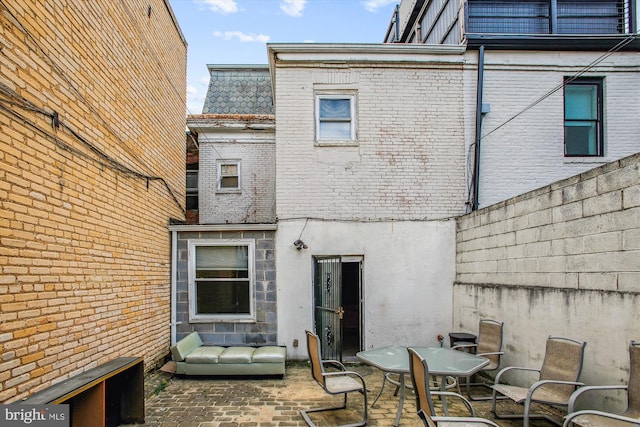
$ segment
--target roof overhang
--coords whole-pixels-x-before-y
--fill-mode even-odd
[[[550,35],[546,34],[540,35],[498,34],[465,34],[467,48],[474,50],[483,45],[486,49],[503,50],[543,50],[566,51],[608,51],[622,44],[621,51],[640,51],[640,39],[638,34],[626,35]]]

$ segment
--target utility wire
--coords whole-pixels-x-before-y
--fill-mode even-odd
[[[4,0],[0,0],[0,3],[15,22],[20,29],[29,39],[36,48],[58,73],[95,116],[105,127],[120,143],[131,156],[140,164],[145,167],[147,167],[144,161],[138,157],[128,145],[101,115],[82,93],[78,89],[64,71],[51,57],[39,43],[36,37],[33,36],[28,29],[24,26],[13,12],[9,9]]]
[[[50,112],[38,107],[0,82],[0,94],[4,96],[0,100],[0,109],[8,113],[33,129],[46,138],[51,140],[60,148],[79,156],[96,162],[100,165],[126,175],[145,180],[148,182],[153,181],[160,181],[167,190],[175,203],[184,215],[186,215],[185,210],[166,181],[161,177],[144,174],[133,169],[119,162],[101,150],[95,145],[90,142],[71,127],[59,120],[57,112]],[[65,130],[97,156],[98,158],[93,157],[82,151],[62,141],[55,135],[43,129],[38,125],[34,123],[21,114],[8,107],[17,107],[29,111],[43,115],[51,120],[53,129],[62,128]]]
[[[592,69],[597,65],[613,54],[617,52],[639,37],[639,31],[630,35],[621,41],[581,70],[565,80],[560,84],[555,87],[512,116],[508,119],[488,132],[481,136],[481,140],[505,126],[521,115],[533,108],[552,95],[564,87],[568,83],[572,82]]]

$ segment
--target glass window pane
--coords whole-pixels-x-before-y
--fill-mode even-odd
[[[597,85],[581,85],[567,85],[565,88],[565,119],[570,120],[582,119],[585,120],[595,120],[597,117]]]
[[[248,269],[248,246],[196,246],[196,270],[215,268],[216,269]]]
[[[221,173],[223,176],[238,175],[237,168],[237,164],[222,164],[221,167]]]
[[[238,188],[238,178],[237,176],[235,177],[222,177],[220,187],[223,188]]]
[[[197,297],[196,304],[196,314],[250,314],[249,287],[249,281],[234,282],[216,281],[196,281],[196,288]]]
[[[350,99],[320,99],[320,120],[331,119],[351,119]]]
[[[187,195],[186,200],[186,209],[189,210],[197,210],[199,209],[198,202],[198,195],[196,194],[194,195]]]
[[[186,174],[186,185],[187,189],[193,189],[197,190],[198,186],[198,171],[187,171]]]
[[[565,124],[565,147],[566,155],[574,155],[578,156],[583,155],[598,155],[597,144],[597,124],[594,122],[571,122],[567,121]]]
[[[320,139],[343,140],[351,140],[351,123],[347,122],[320,122]]]

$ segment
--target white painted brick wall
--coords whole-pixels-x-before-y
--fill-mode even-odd
[[[271,223],[275,221],[275,148],[273,140],[257,142],[253,141],[215,142],[208,142],[205,137],[200,137],[199,164],[199,223],[204,224],[247,223]],[[237,193],[217,192],[217,163],[219,159],[240,159],[241,191]]]
[[[308,217],[330,219],[432,219],[450,217],[464,212],[466,201],[462,95],[462,65],[437,65],[425,63],[418,66],[397,65],[339,68],[330,65],[312,67],[278,68],[276,75],[277,177],[277,214],[279,218]],[[314,146],[314,87],[357,90],[358,147]]]
[[[605,157],[595,159],[581,158],[565,158],[563,154],[563,90],[559,90],[503,127],[483,138],[481,142],[480,195],[479,202],[481,207],[490,205],[640,151],[640,119],[640,87],[638,79],[640,68],[640,55],[633,53],[616,53],[583,75],[604,77]],[[484,116],[482,134],[486,135],[562,83],[564,77],[574,75],[600,56],[603,52],[505,52],[485,51],[484,102],[490,104],[492,110]],[[473,142],[475,126],[473,119],[476,93],[476,70],[470,66],[465,82],[465,106],[468,117],[466,124],[466,141],[468,146]],[[468,64],[477,64],[477,52],[467,52]]]

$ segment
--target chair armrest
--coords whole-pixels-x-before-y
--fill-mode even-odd
[[[482,357],[490,355],[502,355],[505,353],[501,351],[499,352],[491,352],[481,353],[477,353],[476,356],[482,356]]]
[[[322,360],[321,362],[324,366],[328,365],[332,365],[339,369],[341,371],[345,371],[346,369],[344,365],[340,362],[337,360],[325,359],[327,360]]]
[[[577,386],[582,386],[585,384],[581,382],[570,381],[552,380],[541,380],[532,384],[529,389],[526,399],[529,401],[531,401],[532,396],[536,389],[546,384],[572,385]]]
[[[468,399],[467,399],[463,396],[459,394],[454,392],[440,391],[432,391],[429,393],[433,396],[449,396],[459,398],[464,404],[472,417],[475,417],[475,411]]]
[[[450,347],[450,349],[454,350],[462,348],[476,348],[477,346],[477,344],[473,343],[470,343],[466,344],[461,344]]]
[[[498,372],[495,378],[494,385],[499,383],[500,378],[505,374],[510,371],[515,370],[527,371],[531,371],[540,373],[540,369],[523,367],[505,367]]]
[[[362,375],[356,372],[352,371],[340,371],[338,372],[325,372],[321,374],[325,377],[344,376],[358,377],[357,378],[362,384],[362,388],[365,393],[367,391],[366,386],[364,379]]]
[[[569,400],[567,413],[571,413],[575,411],[575,404],[578,398],[582,396],[583,393],[594,391],[617,390],[627,390],[629,386],[625,385],[606,385],[604,386],[584,386],[579,388],[573,392]]]
[[[583,410],[568,414],[565,418],[563,425],[563,427],[568,427],[571,423],[573,419],[579,416],[584,415],[596,415],[616,420],[627,422],[635,426],[640,425],[640,419],[636,418],[632,418],[624,416],[601,411],[593,410]]]
[[[436,422],[457,423],[465,423],[463,424],[472,423],[479,423],[483,424],[487,426],[495,427],[499,427],[498,424],[486,419],[481,418],[469,417],[447,417],[435,416],[431,419]]]

